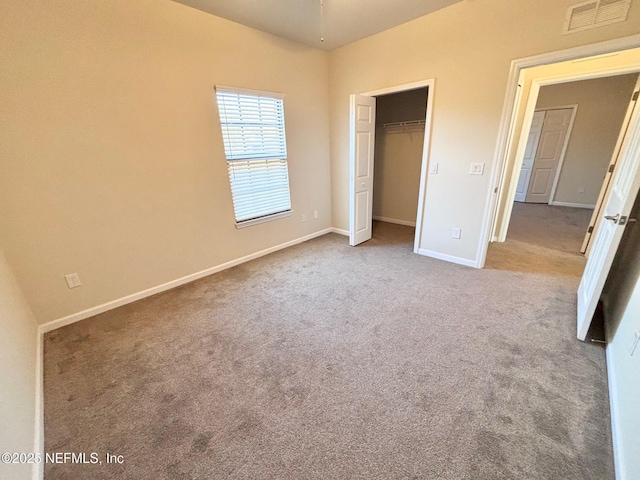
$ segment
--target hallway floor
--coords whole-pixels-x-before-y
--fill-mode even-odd
[[[485,268],[557,275],[581,276],[586,260],[579,251],[593,211],[588,209],[555,206],[544,204],[531,204],[515,202],[506,241],[502,243],[495,242],[490,244]]]

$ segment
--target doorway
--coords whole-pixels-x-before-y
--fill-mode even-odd
[[[544,238],[551,244],[566,244],[575,253],[584,253],[590,237],[590,223],[604,184],[608,181],[608,171],[620,134],[626,124],[625,119],[636,84],[638,73],[543,85],[539,91],[525,149],[509,225],[508,238],[512,238],[511,227],[515,224],[518,228],[514,235],[518,236],[529,221],[529,232],[537,229],[545,232]]]
[[[374,215],[380,220],[403,225],[415,226],[413,251],[417,254],[422,232],[422,223],[428,166],[434,83],[433,79],[363,93],[351,95],[350,128],[350,245],[355,246],[372,238]],[[404,151],[411,151],[409,163]]]
[[[552,56],[558,59],[552,64],[551,54],[513,62],[511,80],[514,90],[507,95],[497,150],[498,168],[494,170],[493,182],[496,186],[490,207],[485,218],[485,238],[479,253],[480,265],[483,265],[486,258],[486,250],[490,242],[505,242],[522,160],[526,146],[526,138],[520,132],[528,132],[532,121],[540,91],[546,86],[640,72],[640,48],[633,48],[611,52],[609,43],[601,46],[607,53],[588,57],[583,50],[555,52]],[[600,53],[597,45],[588,49],[594,53]]]
[[[516,181],[527,140],[519,132],[527,132],[531,124],[540,89],[547,85],[640,72],[640,49],[635,38],[621,39],[617,50],[611,42],[515,61],[510,81],[514,87],[513,93],[508,90],[497,152],[500,168],[495,174],[497,196],[490,202],[494,208],[487,212],[485,226],[494,225],[481,253],[480,264],[484,264],[489,239],[504,241],[513,205]],[[633,200],[640,187],[640,108],[636,108],[640,85],[636,86],[630,99],[624,124],[619,134],[614,159],[610,165],[611,175],[605,194],[600,196],[601,206],[597,217],[592,249],[588,257],[578,290],[577,315],[577,335],[580,340],[584,340],[614,256],[628,220]],[[635,44],[626,50],[620,45],[627,41]]]
[[[372,217],[374,221],[415,228],[417,215],[420,178],[424,141],[428,88],[417,89],[384,95],[376,96],[376,122],[374,164],[374,179]],[[376,236],[375,227],[371,235]]]

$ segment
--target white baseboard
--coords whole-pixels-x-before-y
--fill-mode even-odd
[[[441,253],[424,249],[418,249],[418,254],[425,256],[458,264],[475,268],[478,268],[478,264],[476,260],[471,260]]]
[[[377,216],[373,216],[374,221],[375,220],[396,224],[415,227],[416,226],[416,222],[412,222],[403,220],[390,218],[386,217]]]
[[[596,205],[577,203],[565,202],[555,201],[554,201],[549,204],[555,206],[560,206],[577,208],[594,209]]]
[[[82,311],[40,325],[39,330],[42,334],[63,327],[76,322],[133,302],[182,285],[255,259],[283,249],[335,231],[333,228],[327,228],[320,231],[254,253],[192,274],[165,283],[133,294],[128,295]]]
[[[335,233],[346,236],[349,236],[350,234],[351,233],[347,230],[339,229],[334,227],[330,230],[334,233]]]
[[[44,385],[44,367],[43,362],[44,350],[43,333],[38,326],[36,333],[37,337],[36,348],[36,381],[35,404],[34,452],[44,455],[44,395],[43,391]],[[42,480],[44,477],[44,462],[33,463],[32,478],[35,480]]]
[[[622,445],[618,442],[619,420],[619,412],[618,410],[619,404],[617,391],[618,392],[613,362],[607,344],[607,349],[605,350],[606,358],[608,386],[610,405],[611,426],[613,450],[615,478],[617,480],[627,480],[627,477],[623,470],[624,461],[623,449]]]

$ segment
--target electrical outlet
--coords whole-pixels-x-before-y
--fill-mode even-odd
[[[316,210],[314,210],[313,213],[314,219],[318,219],[319,217],[318,211]]]
[[[630,354],[632,357],[640,340],[640,331],[638,330],[637,329],[634,333],[634,337],[631,349],[630,350]]]
[[[452,238],[456,239],[460,239],[461,237],[461,228],[457,227],[452,229]]]
[[[301,216],[301,222],[306,222],[306,216],[307,215],[303,214]]]
[[[69,289],[75,288],[81,286],[82,284],[78,274],[77,273],[73,273],[71,274],[65,275],[65,279],[67,283]]]
[[[433,174],[434,175],[438,173],[438,163],[434,162],[435,163],[431,163],[429,167],[429,174]]]

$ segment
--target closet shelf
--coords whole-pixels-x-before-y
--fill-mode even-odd
[[[381,124],[383,128],[404,127],[423,125],[425,124],[425,120],[413,120],[409,121],[395,122]]]

